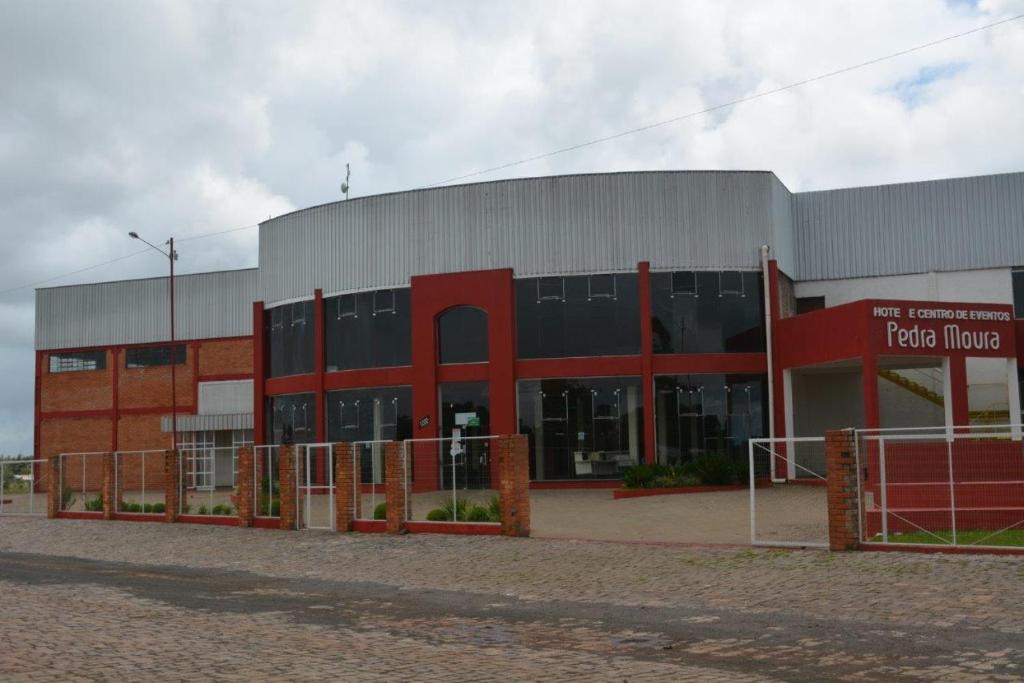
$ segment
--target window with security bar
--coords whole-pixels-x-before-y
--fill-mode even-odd
[[[55,373],[88,371],[106,369],[106,351],[90,351],[86,352],[80,352],[49,354],[49,373]]]

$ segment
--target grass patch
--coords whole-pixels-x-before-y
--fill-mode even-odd
[[[957,544],[962,546],[975,545],[1019,547],[1024,547],[1024,529],[1010,529],[996,533],[996,530],[976,530],[958,530],[957,535]],[[929,533],[923,531],[900,533],[889,533],[889,543],[902,543],[948,545],[952,545],[952,532],[948,530],[943,530]],[[878,534],[872,540],[876,542],[882,542],[882,535]]]

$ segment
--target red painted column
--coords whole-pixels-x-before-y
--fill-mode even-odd
[[[966,358],[962,356],[950,356],[949,360],[950,382],[951,396],[946,399],[951,401],[952,410],[953,426],[965,426],[970,424],[967,374],[966,365]]]
[[[876,429],[880,427],[880,412],[878,392],[878,372],[877,359],[872,353],[862,357],[862,376],[864,419],[864,427],[868,429]]]
[[[326,422],[324,408],[325,403],[324,386],[324,355],[325,327],[323,297],[321,289],[314,289],[314,340],[313,344],[315,400],[315,435],[316,441],[322,443],[326,441]],[[326,484],[328,480],[326,468],[326,453],[324,449],[317,449],[315,471],[316,481]]]
[[[638,264],[641,354],[642,366],[643,421],[644,437],[643,462],[653,464],[656,460],[655,395],[653,369],[652,300],[649,262],[644,261]]]
[[[516,336],[515,329],[515,297],[511,270],[493,272],[488,279],[492,280],[490,287],[493,298],[488,309],[489,362],[491,426],[491,435],[512,435],[518,433],[515,379]],[[499,485],[500,473],[497,467],[495,447],[492,441],[490,471],[491,487],[497,489]]]
[[[770,310],[770,316],[772,327],[772,348],[767,350],[772,356],[775,361],[773,366],[774,433],[777,438],[786,436],[785,411],[785,399],[783,379],[783,368],[778,361],[779,336],[778,331],[778,323],[781,319],[781,310],[778,263],[773,259],[768,261],[768,279]]]
[[[111,351],[111,361],[112,367],[111,371],[112,383],[112,426],[111,449],[114,453],[118,450],[119,430],[119,363],[120,349],[114,347]]]
[[[262,446],[265,442],[265,425],[264,421],[265,403],[265,382],[266,370],[264,360],[265,345],[264,324],[264,310],[262,301],[255,301],[253,305],[253,389],[254,403],[253,408],[254,444]]]
[[[413,438],[437,438],[439,428],[437,375],[437,342],[434,307],[431,303],[431,296],[426,290],[427,281],[414,276],[411,280],[411,317],[413,334],[411,351],[412,371]],[[415,491],[432,490],[438,487],[438,466],[435,449],[426,444],[413,444],[409,455]],[[420,425],[421,420],[429,422],[424,426]]]
[[[34,409],[33,444],[33,459],[37,459],[42,458],[40,437],[41,427],[41,379],[44,355],[43,352],[36,351],[35,364]],[[33,479],[34,482],[41,482],[44,473],[40,471],[40,463],[34,464]]]

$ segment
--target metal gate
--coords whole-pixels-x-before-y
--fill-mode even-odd
[[[335,530],[335,518],[334,443],[314,443],[312,444],[299,444],[295,446],[302,464],[302,481],[298,482],[299,497],[302,502],[302,518],[301,528],[313,530]]]
[[[0,463],[0,516],[18,516],[27,515],[38,516],[47,514],[48,487],[47,483],[47,460],[37,459],[2,459]]]
[[[821,548],[829,548],[827,493],[825,485],[824,457],[825,437],[794,437],[790,438],[749,438],[749,487],[751,545]],[[778,471],[796,473],[788,480],[772,479],[769,473]]]

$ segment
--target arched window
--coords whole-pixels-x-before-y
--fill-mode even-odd
[[[487,312],[470,306],[460,306],[447,310],[438,317],[438,336],[439,360],[441,364],[483,362],[488,360]]]

